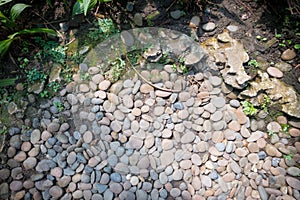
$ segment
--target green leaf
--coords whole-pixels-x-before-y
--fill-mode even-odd
[[[0,6],[1,6],[8,3],[12,1],[13,0],[0,0]]]
[[[77,14],[82,14],[83,12],[83,4],[77,1],[74,5],[73,8],[72,12],[72,16],[79,15]]]
[[[14,85],[16,80],[18,79],[16,78],[9,78],[7,79],[0,79],[0,87],[4,87],[12,85]]]
[[[87,13],[87,12],[90,6],[91,0],[83,0],[83,4],[84,14],[86,17]]]
[[[294,48],[298,50],[299,48],[300,50],[300,44],[296,44],[295,43]]]
[[[13,21],[15,21],[19,16],[25,8],[30,7],[32,6],[25,4],[21,3],[17,3],[19,4],[15,4],[11,9],[10,14],[10,19]]]
[[[15,38],[11,38],[1,41],[0,42],[0,58],[1,58],[5,55],[14,39]]]
[[[44,33],[56,36],[57,34],[57,32],[52,29],[44,28],[32,28],[30,29],[25,29],[21,31],[18,32],[18,35],[23,34],[31,34]]]

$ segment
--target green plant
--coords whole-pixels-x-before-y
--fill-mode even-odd
[[[60,84],[56,82],[50,82],[49,84],[48,82],[48,86],[54,93],[55,91],[55,93],[59,91],[60,87]]]
[[[249,61],[248,60],[248,64],[251,68],[252,67],[258,68],[259,66],[258,62],[254,59],[253,59]]]
[[[118,28],[117,30],[112,19],[105,18],[103,19],[99,18],[97,21],[96,27],[97,26],[99,27],[97,28],[90,28],[89,30],[88,37],[92,39],[93,41],[97,41],[101,39],[105,39],[112,35],[119,32]]]
[[[25,70],[26,74],[27,80],[29,83],[34,84],[36,81],[45,82],[47,78],[47,76],[44,72],[40,71],[36,68],[29,70]]]
[[[268,107],[269,107],[271,103],[271,99],[268,95],[264,95],[264,99],[262,103],[260,104],[260,108],[264,110],[264,112],[268,113]]]
[[[43,90],[40,94],[40,97],[43,98],[48,98],[49,96],[49,92],[47,90]]]
[[[251,102],[247,101],[242,101],[241,103],[243,107],[243,112],[247,115],[248,115],[252,116],[257,114],[258,113],[258,109],[254,107],[254,106]]]
[[[16,78],[9,78],[7,79],[0,79],[0,87],[4,87],[12,85],[14,85],[16,80],[18,79]]]
[[[4,127],[0,128],[0,135],[3,135],[8,133],[8,130],[6,126],[2,126]]]
[[[299,50],[300,48],[300,44],[295,44],[294,47],[295,49]]]
[[[291,160],[293,157],[294,155],[291,151],[290,154],[284,155],[283,154],[283,158],[288,159],[286,160]]]
[[[286,134],[289,134],[289,131],[290,125],[286,124],[281,124],[282,131]]]
[[[58,110],[60,112],[64,110],[64,106],[62,102],[58,101],[54,101],[53,104]]]
[[[268,135],[270,136],[272,136],[276,133],[274,131],[270,130],[268,130]]]
[[[87,15],[87,11],[93,9],[97,4],[106,3],[110,2],[112,0],[76,0],[78,1],[74,4],[72,12],[72,16],[80,14],[82,14],[82,12],[85,16]]]
[[[116,60],[111,63],[111,67],[110,71],[109,71],[105,74],[108,75],[111,80],[112,81],[114,82],[120,79],[120,77],[124,74],[126,65],[125,59],[124,61],[122,58],[117,58]]]
[[[68,47],[59,45],[59,43],[54,41],[46,41],[44,40],[40,37],[36,37],[35,40],[41,47],[41,49],[36,53],[35,58],[40,59],[50,59],[54,62],[57,63],[64,64],[66,59],[66,52],[67,48]]]
[[[23,29],[23,30],[19,28],[16,22],[17,18],[21,15],[20,14],[27,8],[32,6],[26,4],[20,3],[19,3],[12,6],[9,13],[9,17],[8,17],[3,13],[0,10],[0,21],[9,32],[13,33],[8,35],[7,34],[7,39],[0,41],[0,58],[3,58],[4,56],[7,52],[13,41],[14,41],[21,38],[20,36],[24,35],[42,33],[56,35],[56,33],[54,30],[46,28],[39,28]],[[0,6],[1,6],[11,1],[1,1]]]

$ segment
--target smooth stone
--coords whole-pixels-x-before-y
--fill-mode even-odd
[[[197,28],[199,26],[200,22],[200,17],[198,16],[193,16],[190,21],[189,26],[191,28]]]
[[[300,173],[300,169],[297,167],[289,167],[287,170],[287,172],[289,175],[297,177]]]
[[[288,61],[294,59],[296,57],[296,53],[294,49],[288,49],[284,51],[281,55],[281,59],[285,61]]]
[[[174,10],[176,11],[172,11],[171,10],[170,15],[172,18],[177,20],[178,19],[181,17],[181,11],[179,10]]]
[[[172,151],[163,151],[160,156],[160,159],[161,165],[166,166],[167,166],[173,163],[174,159],[174,153],[173,155]]]
[[[288,185],[297,190],[300,190],[300,180],[297,179],[292,177],[286,177],[286,181]]]
[[[283,76],[283,72],[278,69],[279,68],[273,67],[268,67],[267,70],[268,74],[272,76],[273,77],[278,78],[282,78]]]
[[[133,20],[136,25],[139,26],[143,26],[143,18],[141,13],[136,13],[134,16]]]
[[[275,67],[281,71],[283,72],[287,72],[292,70],[292,66],[288,63],[284,62],[279,62],[275,64]]]
[[[205,24],[202,26],[202,29],[208,32],[212,31],[216,28],[216,24],[212,22],[209,22]]]
[[[235,25],[229,25],[225,28],[227,28],[227,30],[231,31],[229,32],[234,32],[238,31],[239,27]]]

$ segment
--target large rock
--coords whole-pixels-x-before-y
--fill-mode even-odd
[[[206,48],[214,59],[215,62],[225,63],[225,68],[221,72],[225,82],[230,85],[236,88],[241,89],[245,87],[247,82],[252,78],[247,75],[244,69],[243,64],[249,60],[249,57],[244,48],[242,43],[236,40],[231,38],[227,32],[225,32],[219,35],[218,34],[218,39],[212,38],[202,43],[202,46]]]
[[[300,99],[299,95],[295,90],[293,87],[289,86],[282,81],[276,78],[270,78],[267,73],[259,71],[258,72],[258,76],[255,80],[250,83],[250,88],[241,92],[240,97],[247,97],[254,98],[256,102],[260,102],[257,98],[257,97],[260,92],[264,92],[265,93],[270,97],[272,102],[275,103],[275,102],[281,105],[282,106],[281,110],[291,116],[295,117],[300,118]]]

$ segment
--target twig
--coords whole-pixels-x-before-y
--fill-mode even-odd
[[[72,38],[69,42],[64,45],[67,46],[69,45],[76,40],[76,38]]]
[[[10,58],[14,64],[18,67],[19,67],[16,62],[14,58],[13,57],[10,52],[8,53]]]
[[[127,58],[127,54],[126,57],[125,55],[126,59],[130,65],[133,70],[137,73],[139,77],[143,79],[146,83],[155,88],[159,90],[165,91],[167,92],[178,93],[182,91],[180,90],[175,90],[164,88],[159,87],[155,85],[148,80],[141,74],[138,71],[133,65],[130,61],[128,57]]]
[[[168,12],[168,11],[174,4],[175,2],[176,4],[176,0],[174,0],[170,6],[166,9],[166,12]]]
[[[254,14],[252,10],[251,7],[250,7],[246,4],[239,0],[236,0],[237,3],[241,4],[248,9],[249,13],[250,12],[253,16]]]

